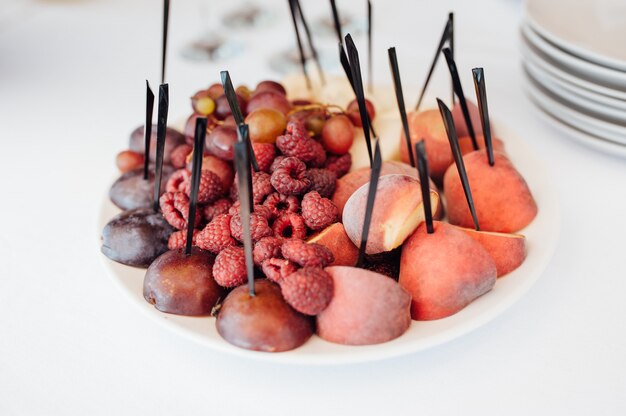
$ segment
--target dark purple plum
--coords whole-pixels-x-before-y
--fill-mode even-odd
[[[146,268],[159,256],[168,250],[168,237],[175,229],[167,223],[160,212],[155,212],[149,208],[141,208],[122,212],[107,223],[102,232],[101,242],[102,240],[101,252],[111,260],[131,266]]]
[[[143,180],[143,167],[122,174],[112,185],[109,191],[109,198],[116,206],[123,210],[128,210],[140,208],[147,208],[152,206],[154,190],[155,186],[154,181],[155,175],[153,166],[150,166],[148,180]],[[169,165],[163,165],[163,179],[161,183],[161,192],[164,192],[166,182],[175,169]]]

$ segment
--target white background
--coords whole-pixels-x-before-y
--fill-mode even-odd
[[[518,132],[545,160],[560,191],[562,229],[558,249],[543,276],[525,297],[497,319],[473,333],[432,350],[392,360],[359,365],[313,368],[264,364],[216,353],[177,337],[140,314],[113,285],[99,261],[97,211],[115,173],[114,155],[125,147],[129,132],[143,121],[144,78],[158,86],[160,50],[160,1],[0,1],[0,329],[0,415],[186,415],[389,414],[626,415],[626,283],[624,234],[626,230],[626,164],[623,160],[587,149],[541,121],[524,93],[518,46],[518,27],[524,8],[513,0],[375,2],[375,78],[378,83],[390,83],[385,48],[397,45],[404,83],[421,84],[448,11],[456,10],[458,62],[466,85],[470,85],[469,68],[482,64],[487,74],[492,115]],[[278,14],[274,24],[257,32],[247,31],[231,34],[248,45],[246,54],[217,64],[195,64],[179,58],[182,46],[201,30],[197,1],[173,1],[168,69],[171,95],[171,117],[184,116],[189,110],[188,98],[196,90],[218,80],[219,69],[229,69],[236,83],[279,77],[267,65],[268,56],[293,46],[292,30],[284,1],[264,2]],[[302,0],[311,17],[330,12],[327,2]],[[318,45],[332,54],[335,50],[335,38],[319,37]],[[442,74],[432,87],[447,98],[450,92]],[[362,1],[342,0],[337,3],[361,13]]]

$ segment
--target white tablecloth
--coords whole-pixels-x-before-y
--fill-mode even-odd
[[[143,121],[144,78],[158,86],[160,50],[160,10],[158,1],[93,0],[21,2],[3,0],[0,15],[0,195],[0,415],[207,415],[419,414],[430,415],[626,414],[626,269],[624,265],[626,221],[626,161],[590,150],[540,121],[524,93],[517,43],[522,7],[516,0],[496,0],[428,2],[376,2],[375,81],[390,84],[385,48],[397,45],[404,84],[421,83],[449,9],[456,10],[458,59],[468,91],[472,91],[469,68],[482,64],[487,72],[492,116],[519,132],[543,157],[560,192],[562,228],[558,249],[544,274],[529,293],[497,319],[470,334],[435,349],[392,360],[359,365],[314,368],[265,364],[216,353],[177,337],[140,314],[113,285],[99,261],[97,212],[115,172],[114,155],[126,145],[129,132]],[[168,68],[172,119],[188,113],[188,97],[197,89],[216,81],[219,69],[229,69],[235,81],[253,85],[259,80],[277,76],[268,66],[267,57],[293,45],[292,30],[283,1],[265,2],[278,13],[274,24],[258,32],[246,31],[231,35],[248,44],[245,54],[216,64],[196,64],[179,58],[182,46],[201,30],[196,1],[173,1]],[[303,1],[311,16],[330,12],[326,2]],[[450,94],[442,65],[432,88]],[[320,48],[335,53],[334,37],[319,38]],[[339,1],[361,9],[362,1]]]

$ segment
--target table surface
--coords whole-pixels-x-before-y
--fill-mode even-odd
[[[276,366],[216,353],[175,336],[141,314],[118,292],[99,261],[97,210],[115,172],[114,155],[126,145],[129,132],[143,120],[144,78],[158,85],[160,50],[160,13],[158,2],[110,0],[0,1],[0,136],[2,141],[0,251],[0,415],[217,414],[221,415],[346,414],[511,414],[626,415],[626,301],[626,276],[623,251],[626,226],[626,164],[624,160],[588,149],[541,121],[524,93],[518,46],[518,26],[523,14],[521,3],[511,0],[413,2],[409,11],[403,3],[375,1],[375,81],[390,84],[385,48],[396,45],[405,83],[421,83],[448,10],[456,10],[458,60],[466,85],[471,85],[469,68],[484,65],[488,80],[492,116],[516,130],[543,158],[560,191],[562,227],[558,249],[542,277],[526,296],[495,320],[468,335],[434,349],[401,358],[366,364],[330,367]],[[193,63],[180,58],[181,47],[202,30],[197,1],[173,2],[168,67],[172,118],[188,112],[188,97],[197,89],[216,81],[219,69],[229,69],[234,79],[253,85],[261,79],[279,77],[268,65],[268,56],[294,46],[284,2],[263,2],[277,14],[273,24],[258,31],[247,30],[229,35],[247,44],[245,54],[216,63]],[[326,2],[303,1],[310,16],[329,13]],[[441,65],[432,89],[449,96],[445,74]],[[320,49],[334,53],[334,38],[319,36]],[[342,0],[341,6],[362,7],[362,1]]]

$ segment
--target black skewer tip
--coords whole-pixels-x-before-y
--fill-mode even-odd
[[[340,61],[341,65],[352,88],[356,96],[356,91],[353,80],[349,61],[347,56],[342,42],[339,42],[338,47],[339,45],[339,53]]]
[[[446,105],[439,99],[437,99],[438,104],[445,127],[455,162],[472,217],[476,231],[480,230],[474,203],[468,178],[459,144],[453,119],[450,111]]]
[[[454,37],[454,14],[453,12],[449,12],[448,16],[448,20],[450,25],[449,32],[448,44],[451,51],[451,54],[454,59],[455,54]],[[454,85],[452,85],[451,88],[451,102],[453,106],[455,103],[455,98]]]
[[[207,126],[207,118],[201,117],[196,119],[193,153],[192,158],[192,169],[188,218],[185,253],[188,257],[191,254],[196,213],[202,166],[203,156],[204,151]]]
[[[458,72],[456,64],[452,55],[452,51],[448,48],[444,48],[442,51],[445,57],[450,73],[455,93],[459,100],[464,118],[473,146],[474,150],[478,150],[478,146],[474,129],[471,120],[467,104]]]
[[[155,183],[153,204],[153,208],[156,213],[159,209],[159,202],[162,177],[162,173],[164,154],[164,148],[166,136],[166,131],[168,115],[169,101],[169,88],[168,84],[161,84],[159,88],[159,97],[157,121],[157,137],[155,169]]]
[[[366,105],[360,68],[359,56],[358,51],[350,34],[347,34],[345,38],[346,45],[350,66],[352,76],[361,119],[371,167],[373,164],[372,146],[370,132],[371,125]]]
[[[425,143],[423,139],[415,144],[415,151],[417,162],[418,176],[419,176],[425,215],[425,221],[427,228],[427,233],[430,234],[434,233],[433,216],[430,195],[429,170],[425,147]]]
[[[296,38],[297,45],[299,52],[302,71],[306,81],[307,87],[310,90],[312,86],[307,70],[306,65],[306,58],[299,30],[298,25],[296,14],[296,9],[297,7],[296,0],[288,0],[293,24]]]
[[[243,230],[244,250],[249,292],[250,296],[255,296],[254,277],[254,268],[250,222],[252,191],[250,180],[250,164],[248,158],[248,147],[245,142],[238,142],[234,144],[235,158],[235,165],[237,173],[240,202],[240,214]]]
[[[162,49],[161,72],[161,83],[163,84],[165,81],[165,70],[166,56],[167,44],[168,32],[169,20],[170,0],[164,0],[163,7],[163,17],[162,40]]]
[[[493,150],[492,136],[491,133],[487,99],[483,68],[475,68],[472,70],[477,99],[478,107],[481,117],[481,122],[485,144],[487,150],[488,162],[490,166],[494,166],[495,162]]]
[[[390,67],[394,84],[394,88],[397,100],[397,103],[401,118],[403,128],[405,135],[405,139],[408,151],[410,164],[413,168],[416,166],[411,143],[411,139],[403,94],[403,93],[401,80],[395,47],[390,47],[388,51]]]
[[[426,91],[437,63],[439,59],[441,51],[445,43],[449,41],[451,34],[451,22],[449,18],[445,26],[439,42],[428,73],[421,90],[418,99],[417,103],[415,107],[415,111],[418,111],[420,107]]]
[[[238,101],[236,92],[233,85],[228,71],[225,70],[220,72],[220,75],[225,96],[226,96],[232,114],[235,120],[236,124],[240,124],[244,122],[243,114]]]
[[[379,140],[375,138],[374,145],[374,157],[370,176],[370,180],[368,188],[368,194],[366,202],[366,206],[362,231],[356,267],[362,267],[365,261],[365,257],[368,238],[374,206],[377,189],[382,163],[382,157],[380,149]]]
[[[151,138],[152,132],[152,125],[154,102],[154,94],[149,84],[148,80],[146,80],[146,110],[145,114],[144,135],[144,167],[143,176],[144,180],[147,180],[149,175],[150,151]]]
[[[367,26],[368,48],[368,91],[373,94],[373,39],[372,34],[373,26],[372,5],[370,0],[367,0]]]
[[[248,148],[248,158],[255,172],[259,172],[260,169],[253,148],[252,143],[250,139],[249,132],[249,128],[248,124],[242,123],[237,125],[238,141],[245,142]]]

